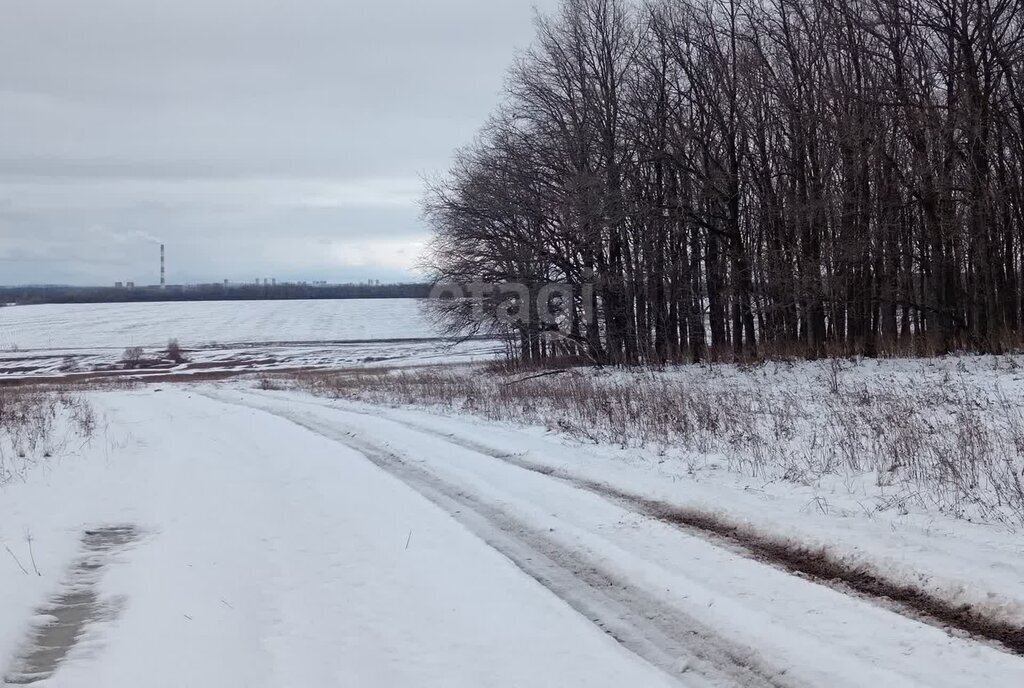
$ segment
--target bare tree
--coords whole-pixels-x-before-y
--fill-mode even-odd
[[[550,280],[594,285],[573,297],[570,339],[590,359],[613,363],[696,361],[707,355],[746,358],[773,353],[824,354],[941,353],[958,347],[997,352],[1020,341],[1024,249],[1024,12],[1020,0],[654,0],[639,6],[623,0],[566,0],[558,12],[537,20],[537,41],[513,66],[505,100],[475,142],[458,155],[450,173],[430,188],[425,213],[436,231],[431,264],[438,280],[529,284],[530,310],[540,287]],[[533,313],[513,326],[499,316],[503,301],[493,297],[484,313],[491,329],[509,335],[516,357],[541,360],[554,351]],[[449,306],[456,329],[482,328]]]

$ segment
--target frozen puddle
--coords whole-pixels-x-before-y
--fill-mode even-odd
[[[5,685],[26,685],[51,678],[92,623],[112,620],[117,615],[120,605],[118,600],[100,599],[97,586],[105,568],[117,554],[125,550],[138,540],[140,533],[134,525],[111,525],[84,531],[82,538],[82,555],[74,562],[59,592],[45,605],[38,610],[40,621],[23,649],[13,661],[11,671],[4,677]]]

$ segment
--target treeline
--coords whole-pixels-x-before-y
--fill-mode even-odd
[[[182,285],[131,287],[94,287],[48,286],[0,287],[0,304],[13,303],[21,305],[55,303],[110,303],[133,302],[189,301],[334,299],[401,298],[426,298],[430,292],[430,285],[422,283],[370,285],[352,284],[348,285],[256,284],[234,284],[224,285],[215,283],[204,285]]]
[[[641,5],[622,0],[566,0],[556,15],[537,18],[537,40],[510,71],[506,96],[475,142],[459,153],[449,174],[432,184],[424,207],[435,232],[430,265],[441,281],[595,284],[563,305],[578,316],[592,305],[596,319],[576,318],[563,335],[554,338],[535,320],[508,328],[523,359],[542,358],[568,349],[611,363],[682,361],[724,356],[939,353],[958,348],[998,352],[1020,341],[1024,247],[1024,0],[655,0]]]

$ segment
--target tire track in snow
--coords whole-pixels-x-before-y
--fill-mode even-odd
[[[114,525],[85,530],[81,539],[83,554],[72,566],[60,592],[38,611],[41,622],[12,664],[12,669],[4,678],[4,685],[30,685],[50,678],[55,674],[71,651],[93,623],[110,620],[116,616],[120,607],[119,600],[102,600],[96,589],[103,571],[117,554],[132,546],[139,537],[139,530],[133,525]]]
[[[567,549],[564,543],[555,541],[546,531],[527,525],[497,505],[486,502],[403,458],[398,454],[343,429],[295,414],[201,391],[209,398],[275,415],[354,450],[438,506],[511,561],[516,566],[605,631],[621,645],[672,676],[681,678],[687,686],[730,686],[792,688],[806,685],[786,675],[786,671],[769,666],[753,648],[732,643],[709,627],[613,573],[583,552]]]
[[[623,490],[604,482],[587,479],[548,465],[530,461],[521,455],[499,451],[484,444],[412,422],[388,416],[388,420],[414,431],[434,436],[466,449],[566,483],[606,498],[638,514],[659,520],[760,561],[845,593],[852,593],[908,617],[948,631],[955,630],[1009,653],[1024,656],[1024,627],[992,617],[972,605],[954,603],[910,584],[894,581],[864,566],[850,566],[822,548],[813,548],[762,533],[748,526],[725,519],[719,515],[650,498]],[[362,411],[346,409],[350,413],[373,415]]]

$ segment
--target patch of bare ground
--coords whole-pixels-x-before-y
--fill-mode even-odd
[[[812,548],[761,533],[749,527],[732,522],[716,514],[642,497],[598,482],[560,475],[549,468],[516,461],[517,465],[566,480],[589,491],[609,497],[636,512],[735,547],[755,559],[830,586],[844,588],[866,597],[880,601],[903,614],[947,630],[960,631],[976,638],[990,641],[1015,654],[1024,655],[1024,627],[996,618],[970,604],[956,604],[907,583],[893,581],[863,566],[853,566],[835,557],[823,548]]]
[[[1024,627],[994,618],[970,604],[955,604],[914,586],[890,580],[862,566],[852,566],[836,558],[823,548],[810,548],[785,540],[776,539],[703,511],[685,508],[633,495],[599,483],[588,483],[587,488],[626,503],[639,513],[706,535],[710,535],[740,548],[758,560],[833,586],[842,586],[861,595],[888,603],[902,613],[948,630],[958,630],[977,638],[993,641],[1012,653],[1024,656]]]
[[[91,624],[115,617],[118,611],[118,600],[102,600],[97,589],[100,577],[112,558],[118,553],[133,545],[140,535],[138,529],[132,525],[109,525],[86,530],[81,539],[82,553],[70,568],[60,591],[37,611],[47,621],[35,628],[19,654],[13,661],[13,668],[4,679],[5,685],[30,685],[46,680],[54,675]]]
[[[68,391],[110,388],[120,388],[129,386],[135,377],[119,372],[115,374],[102,372],[78,373],[64,375],[38,376],[19,378],[0,378],[0,389],[22,389]]]
[[[92,371],[5,379],[0,376],[0,387],[23,387],[56,386],[74,388],[145,383],[217,381],[256,374],[260,366],[269,366],[277,363],[276,359],[226,359],[222,361],[212,361],[126,369],[122,368],[100,368]],[[291,375],[313,370],[307,366],[273,368],[273,373]]]

